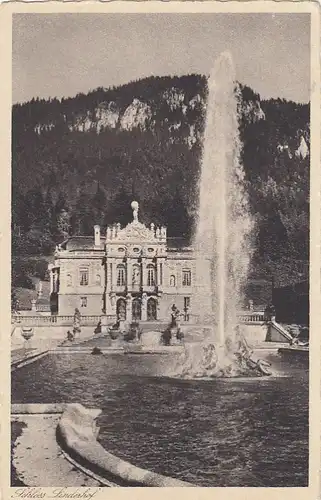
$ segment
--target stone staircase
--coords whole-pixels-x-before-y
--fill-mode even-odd
[[[164,331],[167,327],[169,323],[169,321],[140,321],[139,324],[140,327],[143,332],[154,331],[160,332]]]

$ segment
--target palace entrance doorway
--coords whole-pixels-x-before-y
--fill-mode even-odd
[[[137,297],[132,300],[132,320],[135,321],[140,321],[141,319],[141,300]]]
[[[147,302],[147,320],[149,321],[153,321],[157,319],[157,304],[155,299],[153,298],[149,298]]]
[[[118,321],[125,321],[126,319],[126,303],[125,299],[121,298],[120,297],[117,301],[116,312]]]

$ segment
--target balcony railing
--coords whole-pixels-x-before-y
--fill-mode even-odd
[[[156,293],[161,290],[162,287],[155,285],[150,286],[145,284],[145,285],[136,284],[134,285],[130,284],[128,285],[121,285],[123,286],[112,285],[112,292],[117,293],[125,294],[130,293]]]

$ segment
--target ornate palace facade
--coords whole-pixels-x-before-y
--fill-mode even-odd
[[[54,264],[49,266],[51,286],[51,296],[55,303],[56,312],[60,315],[72,315],[77,307],[83,315],[105,315],[113,319],[132,321],[146,321],[165,320],[170,318],[171,307],[175,304],[185,316],[187,321],[199,314],[200,298],[202,306],[202,314],[211,313],[211,280],[210,263],[206,260],[202,266],[202,276],[198,276],[197,295],[196,291],[196,260],[192,248],[177,245],[177,239],[167,238],[166,227],[147,227],[138,220],[138,202],[132,202],[133,221],[122,229],[119,223],[107,228],[106,235],[102,237],[100,227],[94,225],[94,237],[73,236],[56,248]]]

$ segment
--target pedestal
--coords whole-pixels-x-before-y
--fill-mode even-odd
[[[102,315],[100,319],[101,321],[101,333],[106,334],[108,333],[108,320],[106,315]]]

